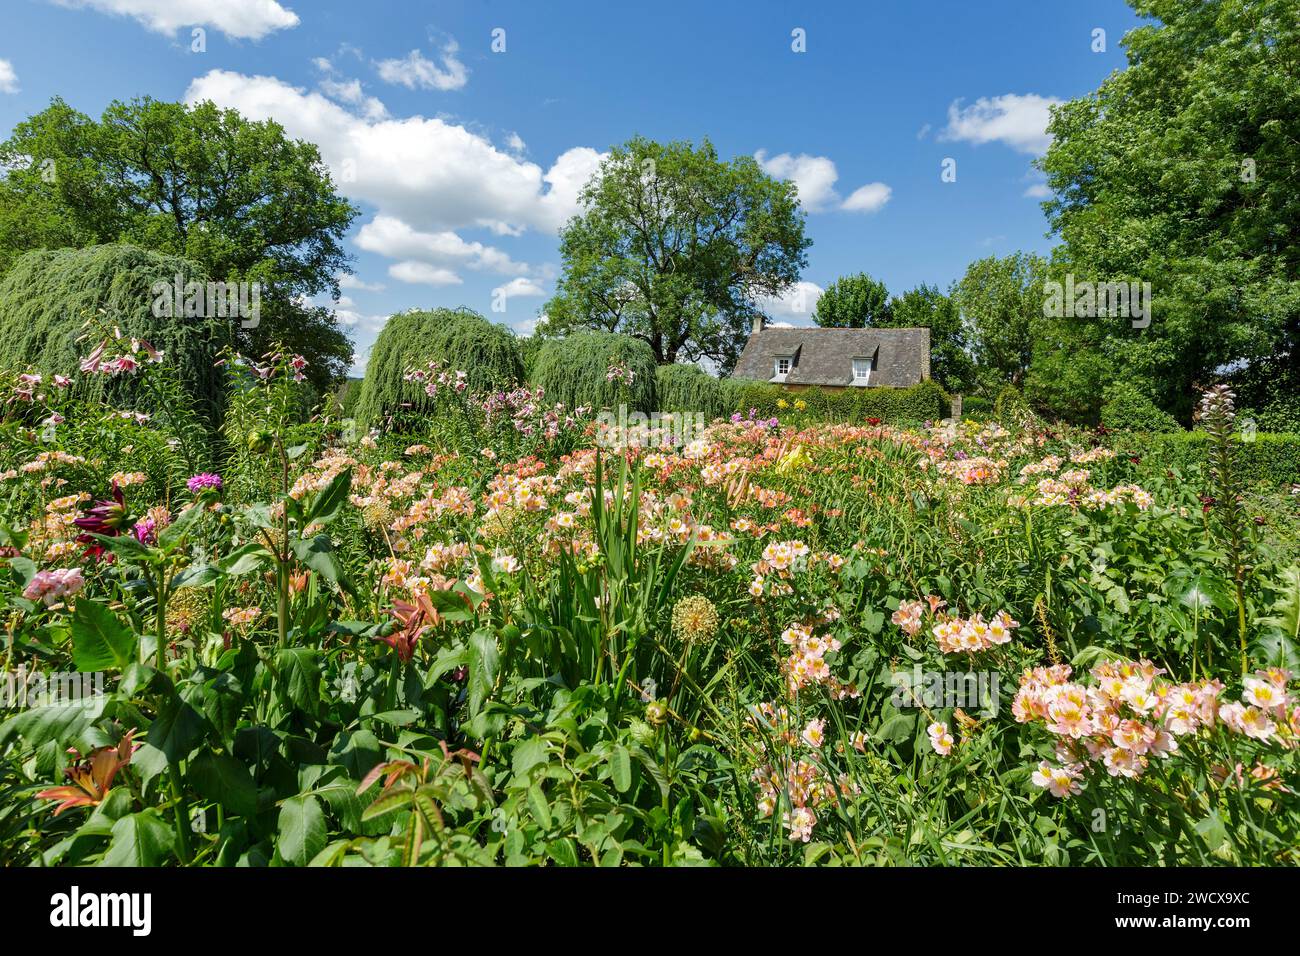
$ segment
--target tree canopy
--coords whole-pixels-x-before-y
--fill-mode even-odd
[[[581,192],[582,211],[561,233],[562,274],[554,297],[544,306],[543,334],[562,334],[580,327],[625,333],[646,342],[659,364],[709,357],[725,372],[733,367],[757,312],[756,299],[779,295],[795,283],[806,263],[807,238],[794,184],[769,177],[749,155],[722,162],[710,142],[660,144],[639,136],[611,150],[599,173]]]
[[[315,145],[290,139],[274,121],[254,122],[209,103],[190,105],[145,99],[111,103],[97,122],[56,98],[48,108],[20,123],[0,148],[0,274],[24,251],[123,242],[182,257],[201,265],[212,279],[262,284],[261,317],[257,327],[237,330],[244,347],[258,354],[277,341],[310,359],[309,373],[319,388],[344,374],[352,349],[329,310],[302,305],[309,296],[338,293],[337,274],[348,265],[341,240],[359,211],[337,193]]]
[[[818,298],[813,317],[816,324],[823,327],[846,328],[889,327],[890,300],[886,285],[865,273],[841,277],[830,283]]]
[[[1124,37],[1129,68],[1110,74],[1097,91],[1056,108],[1049,129],[1054,141],[1041,163],[1055,196],[1044,205],[1062,242],[1054,257],[1053,273],[1073,273],[1078,280],[1151,282],[1152,323],[1143,329],[1121,320],[1054,320],[1035,364],[1062,367],[1069,363],[1092,370],[1077,385],[1078,394],[1100,399],[1102,378],[1119,377],[1141,382],[1163,407],[1187,417],[1195,384],[1209,382],[1227,363],[1251,363],[1272,355],[1295,355],[1300,333],[1300,209],[1295,176],[1300,164],[1300,27],[1294,0],[1130,0],[1137,13],[1154,19]]]

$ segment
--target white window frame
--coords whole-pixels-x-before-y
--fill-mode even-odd
[[[786,355],[782,356],[776,356],[774,359],[774,370],[773,381],[784,381],[788,375],[793,369],[793,356]],[[785,371],[781,371],[783,361],[786,366]]]
[[[870,358],[854,358],[852,361],[852,385],[859,387],[865,387],[869,386],[871,373],[873,370],[873,360]],[[865,374],[860,376],[859,372],[864,364],[865,366]]]

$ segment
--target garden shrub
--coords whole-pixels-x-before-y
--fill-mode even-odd
[[[1252,441],[1237,441],[1236,446],[1236,467],[1243,480],[1249,483],[1277,486],[1300,483],[1300,434],[1284,433],[1257,433]],[[1172,468],[1182,472],[1206,469],[1210,443],[1208,435],[1200,431],[1128,436],[1123,446],[1125,451],[1162,472]]]
[[[778,403],[782,401],[789,405],[802,400],[809,416],[819,420],[859,423],[875,417],[892,423],[936,421],[949,416],[951,408],[951,399],[941,386],[930,379],[908,388],[861,388],[827,389],[815,387],[793,390],[771,383],[733,379],[724,383],[731,411],[747,416],[752,408],[759,417],[780,416],[784,411]]]
[[[38,250],[23,254],[0,282],[0,369],[21,370],[30,366],[47,376],[57,374],[72,377],[76,395],[118,407],[157,413],[159,403],[175,399],[156,399],[140,386],[137,376],[76,375],[82,359],[116,326],[125,335],[145,340],[167,357],[177,382],[202,423],[215,431],[221,419],[223,403],[222,373],[214,364],[223,346],[233,343],[236,320],[226,318],[158,317],[153,314],[152,284],[162,281],[171,286],[179,273],[183,282],[207,280],[201,266],[188,260],[121,243],[76,249]],[[88,319],[101,323],[102,330],[84,328]]]
[[[531,383],[544,389],[547,403],[561,402],[570,408],[585,406],[595,410],[615,407],[625,402],[631,410],[649,413],[656,410],[656,365],[653,353],[648,344],[631,336],[601,331],[583,331],[558,339],[549,339],[542,345],[535,360]],[[609,378],[610,368],[617,365],[631,372],[632,381]]]
[[[385,325],[372,348],[356,409],[356,418],[367,426],[374,426],[403,408],[404,413],[418,416],[432,410],[433,405],[421,389],[403,380],[408,370],[425,368],[430,361],[438,361],[451,371],[464,370],[471,391],[483,391],[504,388],[523,381],[524,373],[518,340],[507,327],[494,324],[472,310],[439,308],[429,311],[412,311],[395,315]]]
[[[1158,407],[1150,397],[1130,382],[1118,381],[1110,384],[1104,389],[1104,400],[1101,410],[1101,424],[1107,429],[1155,433],[1165,433],[1182,431],[1174,417]]]
[[[681,413],[702,413],[707,421],[730,414],[733,408],[729,400],[727,387],[723,382],[693,364],[674,364],[661,366],[656,370],[657,402],[659,411]]]

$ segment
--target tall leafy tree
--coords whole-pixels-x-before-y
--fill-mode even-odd
[[[819,326],[844,328],[889,327],[891,303],[886,285],[863,272],[855,275],[841,277],[830,283],[818,299],[813,318]]]
[[[1133,379],[1168,409],[1188,417],[1195,384],[1207,382],[1231,362],[1238,366],[1281,355],[1294,364],[1300,337],[1300,204],[1295,183],[1300,157],[1300,25],[1294,0],[1129,0],[1138,14],[1153,19],[1124,37],[1129,68],[1111,74],[1096,92],[1056,108],[1049,128],[1054,141],[1041,163],[1055,196],[1044,205],[1062,242],[1052,270],[1090,281],[1150,281],[1153,294],[1152,325],[1141,330],[1122,320],[1055,322],[1034,360],[1050,381],[1053,368],[1090,366],[1095,370],[1079,387],[1100,396],[1098,376]]]
[[[781,294],[797,281],[809,246],[794,184],[772,179],[747,155],[723,163],[710,142],[662,144],[638,137],[613,150],[581,195],[582,211],[561,233],[563,272],[555,295],[546,305],[542,334],[562,334],[581,327],[626,333],[647,342],[660,364],[708,357],[728,372],[734,365],[757,310],[756,300]]]
[[[1043,286],[1047,264],[1043,257],[1020,252],[1002,258],[990,257],[973,262],[955,288],[955,297],[976,366],[976,375],[982,387],[992,390],[1007,384],[1021,387],[1032,358],[1033,328],[1043,313]]]
[[[923,284],[890,301],[887,326],[898,328],[929,328],[931,332],[931,373],[933,378],[950,392],[966,391],[974,382],[974,363],[968,351],[967,337],[958,306],[951,293],[946,295],[933,285]]]
[[[202,265],[213,280],[255,282],[263,286],[259,326],[239,331],[247,348],[260,352],[277,339],[310,359],[313,380],[321,387],[344,374],[352,348],[329,310],[301,304],[309,298],[326,292],[338,296],[337,273],[348,266],[341,240],[359,210],[338,194],[315,145],[288,138],[278,123],[252,121],[208,103],[190,105],[145,99],[112,103],[97,122],[56,98],[48,108],[19,124],[0,149],[0,273],[27,250],[122,242],[185,257]]]

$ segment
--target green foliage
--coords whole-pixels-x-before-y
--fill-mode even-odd
[[[935,286],[923,284],[891,300],[885,321],[875,324],[896,328],[929,328],[931,333],[931,375],[946,391],[963,392],[975,383],[975,367],[968,350],[968,332],[962,321],[960,310],[954,297],[955,288],[946,295]]]
[[[170,402],[142,389],[140,376],[78,375],[79,363],[111,327],[119,326],[124,334],[146,340],[165,355],[167,363],[205,425],[214,430],[221,421],[223,401],[221,371],[213,366],[221,349],[231,341],[233,323],[229,319],[171,318],[153,316],[151,286],[158,281],[173,282],[175,275],[205,280],[201,268],[193,262],[127,245],[105,245],[76,250],[35,251],[21,257],[0,282],[0,367],[19,371],[30,364],[48,376],[56,373],[73,378],[76,392],[119,408],[164,413]],[[106,327],[86,329],[88,319]]]
[[[125,242],[199,263],[213,280],[262,284],[261,318],[257,328],[237,329],[240,347],[251,355],[263,354],[277,341],[309,359],[307,375],[320,390],[345,371],[352,349],[329,310],[297,304],[299,300],[325,293],[338,294],[337,274],[348,265],[341,242],[358,210],[338,194],[315,144],[289,139],[275,121],[248,121],[233,110],[222,110],[210,103],[164,103],[147,98],[110,104],[97,122],[56,98],[47,109],[18,124],[0,150],[0,275],[26,250]]]
[[[441,362],[446,370],[465,370],[471,391],[501,389],[523,381],[523,369],[518,341],[509,329],[492,323],[472,310],[435,309],[430,311],[412,311],[395,315],[385,324],[372,348],[356,410],[357,420],[372,428],[398,412],[415,418],[434,409],[434,404],[417,385],[405,382],[404,377],[411,369],[424,369],[430,361]]]
[[[1285,487],[1300,483],[1300,434],[1255,433],[1253,441],[1240,441],[1235,447],[1237,475],[1248,484]],[[1179,431],[1174,433],[1143,435],[1128,445],[1128,451],[1159,470],[1174,469],[1182,473],[1198,470],[1208,473],[1211,440],[1203,431]]]
[[[807,407],[803,414],[820,421],[843,421],[861,425],[872,417],[895,424],[933,422],[948,417],[951,411],[951,398],[936,382],[928,380],[907,388],[858,388],[828,389],[817,387],[793,390],[775,384],[742,380],[727,380],[731,411],[747,417],[752,409],[761,418],[787,416],[796,401],[804,402]],[[778,402],[784,402],[788,408],[782,408]]]
[[[1173,417],[1156,406],[1152,399],[1131,383],[1117,380],[1106,387],[1101,413],[1101,424],[1110,429],[1143,432],[1169,432],[1182,431]]]
[[[831,282],[818,298],[813,318],[817,325],[824,327],[842,328],[893,327],[890,322],[891,303],[885,283],[874,279],[864,272],[839,278]]]
[[[656,371],[657,394],[656,403],[658,411],[679,413],[700,412],[709,420],[728,414],[733,410],[729,397],[729,383],[712,376],[695,364],[660,365]]]
[[[1291,171],[1300,166],[1300,141],[1292,134],[1300,107],[1300,27],[1293,0],[1130,0],[1146,23],[1126,35],[1127,69],[1113,71],[1095,92],[1056,107],[1049,129],[1053,141],[1041,165],[1055,194],[1044,206],[1064,244],[1054,254],[1054,272],[1073,273],[1078,281],[1147,281],[1153,286],[1151,326],[1137,329],[1124,319],[1062,320],[1053,348],[1065,353],[1062,365],[1087,349],[1105,357],[1104,378],[1093,383],[1092,395],[1110,378],[1146,381],[1158,406],[1189,422],[1194,383],[1213,380],[1215,370],[1229,363],[1300,354],[1300,265],[1293,252],[1300,238],[1300,218]]]
[[[1300,433],[1300,365],[1293,354],[1279,355],[1255,362],[1230,377],[1228,381],[1236,394],[1241,419],[1254,419],[1258,428],[1263,431]]]
[[[1003,384],[1021,385],[1030,364],[1033,338],[1032,325],[1042,316],[1043,298],[1042,289],[1046,268],[1046,262],[1033,254],[1016,253],[1003,258],[989,257],[972,263],[956,286],[954,295],[962,316],[981,386],[990,393]]]
[[[810,241],[804,235],[804,220],[793,183],[774,181],[749,155],[722,162],[711,143],[659,143],[639,137],[612,149],[599,174],[581,192],[582,211],[561,233],[563,272],[554,297],[543,308],[552,335],[588,328],[631,334],[648,343],[657,365],[709,357],[726,372],[733,368],[756,314],[755,299],[780,294],[798,280]]]
[[[532,384],[544,389],[546,403],[563,402],[570,410],[582,405],[593,410],[614,409],[625,402],[632,411],[650,412],[656,409],[656,370],[655,357],[649,346],[639,338],[610,332],[588,331],[576,333],[561,339],[548,339],[538,353],[535,363]],[[620,365],[632,373],[633,381],[610,381],[607,374],[611,365]]]

